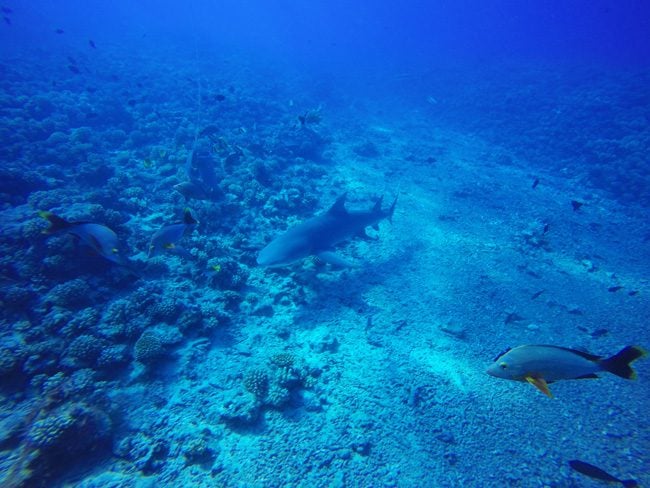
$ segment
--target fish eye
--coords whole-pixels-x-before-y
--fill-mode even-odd
[[[502,369],[507,369],[508,366],[506,362],[501,362],[500,364],[499,362],[499,367]]]

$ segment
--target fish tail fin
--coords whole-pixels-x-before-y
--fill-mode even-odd
[[[184,209],[184,214],[183,223],[184,223],[188,225],[193,225],[198,224],[198,221],[193,217],[189,208]]]
[[[632,479],[627,479],[629,480],[621,480],[622,485],[626,488],[635,488],[639,486],[638,482],[637,481]]]
[[[631,364],[634,361],[647,355],[646,351],[640,347],[636,346],[627,346],[613,356],[609,358],[601,360],[600,363],[602,369],[625,379],[636,379],[636,372],[632,369]]]
[[[50,227],[42,232],[48,234],[52,234],[70,227],[71,223],[51,212],[47,211],[39,211],[38,215],[46,220],[50,223]]]

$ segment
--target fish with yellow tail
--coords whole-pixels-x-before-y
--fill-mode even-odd
[[[550,345],[523,345],[506,351],[495,358],[494,363],[488,368],[487,373],[495,377],[530,383],[551,399],[552,397],[548,384],[561,380],[599,378],[598,373],[607,372],[626,379],[636,379],[636,374],[631,366],[632,362],[647,355],[645,350],[637,346],[627,346],[616,354],[608,358],[603,357],[572,349]]]
[[[42,232],[49,235],[64,232],[72,235],[91,248],[96,253],[109,261],[122,266],[127,266],[129,263],[128,259],[121,253],[117,236],[113,230],[105,226],[96,223],[83,221],[75,222],[68,221],[57,215],[48,211],[39,211],[39,216],[48,221],[51,226]]]
[[[187,258],[191,257],[191,254],[176,244],[179,241],[188,233],[192,231],[199,223],[192,215],[190,209],[185,209],[182,221],[164,226],[153,234],[150,242],[148,252],[148,258],[151,258],[165,251],[180,255]]]

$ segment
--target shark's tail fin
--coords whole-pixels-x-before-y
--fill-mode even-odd
[[[399,195],[397,195],[393,201],[390,207],[387,211],[387,217],[388,221],[392,224],[392,219],[396,205],[398,198]]]

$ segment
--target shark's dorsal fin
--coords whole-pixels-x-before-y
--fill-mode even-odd
[[[345,203],[347,195],[347,191],[339,197],[328,211],[328,213],[333,215],[342,214],[348,213],[345,207]]]
[[[372,211],[374,212],[372,213],[377,213],[381,212],[382,203],[383,199],[383,195],[382,194],[376,201]]]

